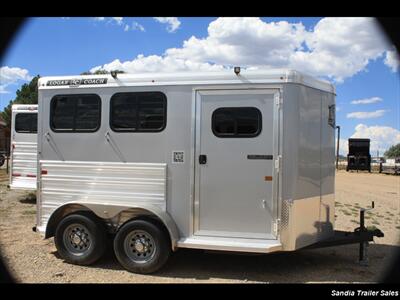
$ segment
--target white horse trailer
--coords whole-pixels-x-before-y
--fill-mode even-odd
[[[37,176],[37,105],[28,105],[16,104],[12,106],[11,133],[10,154],[11,154],[10,177],[10,189],[17,189],[36,190]]]
[[[164,264],[172,250],[187,248],[262,253],[296,250],[330,238],[334,235],[335,117],[335,88],[330,84],[292,70],[245,71],[235,68],[235,72],[228,71],[205,73],[144,74],[136,75],[120,74],[67,77],[44,77],[39,80],[38,171],[37,226],[33,228],[48,238],[54,236],[59,255],[70,263],[91,264],[104,253],[106,232],[114,234],[114,251],[119,262],[129,271],[147,273],[155,271]]]

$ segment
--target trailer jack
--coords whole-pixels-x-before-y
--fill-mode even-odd
[[[326,240],[321,241],[306,247],[303,249],[312,249],[328,247],[344,245],[349,244],[359,244],[359,264],[363,266],[368,266],[368,252],[369,242],[373,240],[374,237],[384,237],[384,233],[380,229],[376,228],[365,228],[365,212],[374,208],[374,203],[373,201],[370,209],[360,208],[360,226],[352,232],[334,230],[334,235],[330,238]]]

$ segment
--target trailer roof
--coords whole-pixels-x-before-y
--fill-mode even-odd
[[[38,105],[36,104],[13,104],[12,107],[12,111],[37,111],[38,107]]]
[[[279,84],[286,83],[295,83],[300,84],[335,94],[335,88],[331,83],[313,77],[294,70],[284,69],[272,69],[270,70],[241,70],[240,74],[236,75],[233,70],[228,70],[208,72],[188,72],[154,73],[128,74],[118,74],[116,79],[109,74],[97,75],[63,76],[45,77],[39,78],[39,89],[81,88],[109,87],[128,86],[156,86],[179,85],[204,85],[227,84],[250,84],[255,83],[262,84],[275,83]]]

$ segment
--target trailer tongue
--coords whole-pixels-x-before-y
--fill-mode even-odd
[[[359,227],[355,228],[353,232],[335,230],[334,234],[331,238],[321,241],[309,246],[303,249],[311,249],[328,247],[359,243],[359,261],[360,265],[368,266],[368,250],[369,242],[373,241],[373,237],[384,237],[384,233],[380,229],[376,228],[371,228],[365,227],[365,212],[374,208],[374,203],[373,201],[370,209],[360,208],[360,216]]]

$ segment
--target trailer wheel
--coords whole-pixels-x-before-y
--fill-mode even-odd
[[[166,262],[169,257],[171,250],[169,238],[165,232],[161,228],[150,222],[142,220],[134,220],[125,224],[118,232],[114,240],[114,251],[117,258],[121,265],[130,272],[146,274],[152,273],[160,269]]]
[[[61,221],[57,226],[54,239],[56,247],[60,256],[66,261],[73,264],[84,265],[90,265],[99,259],[104,253],[106,249],[107,237],[104,227],[90,214],[75,214],[69,215],[63,219]]]

